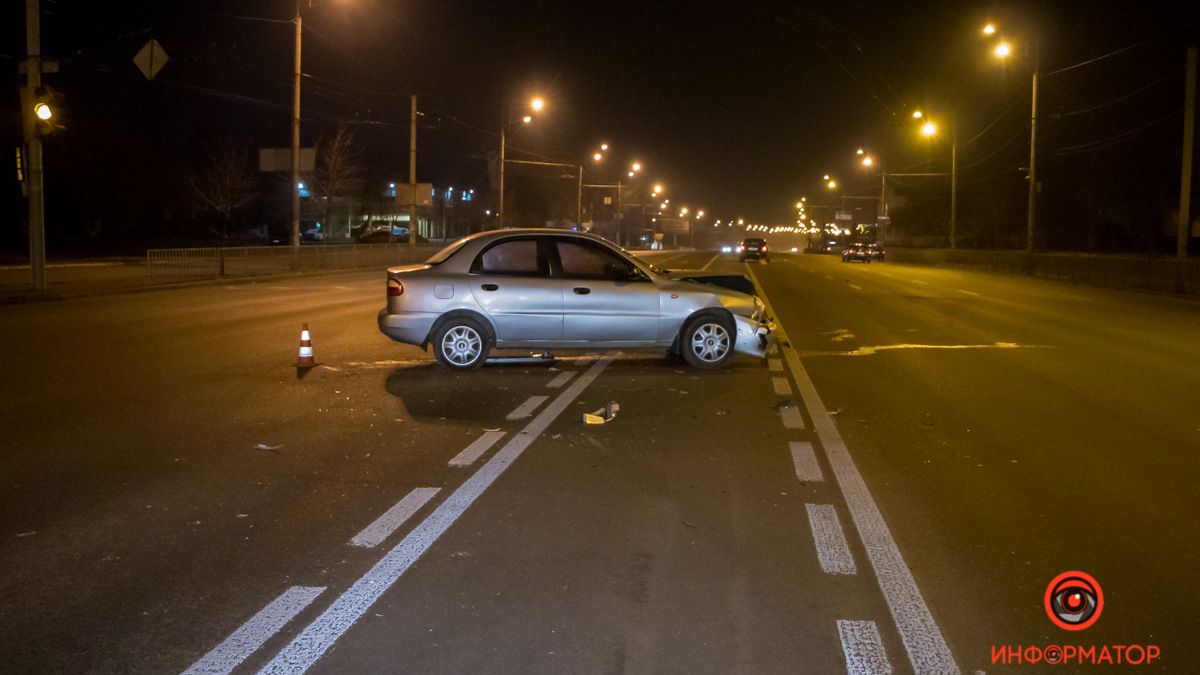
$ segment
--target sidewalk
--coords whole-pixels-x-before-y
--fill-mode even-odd
[[[29,265],[0,265],[0,304],[11,304],[30,301],[51,300],[147,288],[152,285],[146,271],[144,258],[113,258],[98,260],[68,260],[49,262],[46,269],[47,289],[43,294],[32,291],[31,273]]]

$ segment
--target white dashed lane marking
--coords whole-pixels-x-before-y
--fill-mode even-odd
[[[404,522],[423,506],[439,492],[439,488],[416,488],[410,492],[400,501],[350,540],[350,545],[367,548],[372,548],[376,546],[397,530]]]
[[[824,480],[823,474],[817,461],[812,444],[807,442],[789,442],[789,447],[797,477],[802,482],[820,482]]]
[[[808,514],[818,559],[823,571],[829,574],[847,575],[856,574],[857,569],[834,506],[828,505],[805,504]]]
[[[778,395],[791,395],[792,391],[789,383],[786,377],[773,377],[772,382],[774,393]]]
[[[496,430],[494,431],[487,431],[453,458],[447,463],[451,466],[461,467],[468,466],[473,463],[497,441],[505,435],[505,431]]]
[[[543,395],[535,395],[530,397],[508,415],[506,419],[511,420],[523,419],[528,417],[545,401],[550,397]]]
[[[977,297],[981,295],[980,293],[962,289],[958,289],[958,291],[957,292],[971,296],[975,296]]]
[[[767,359],[770,372],[780,372],[783,370],[783,366],[782,361],[778,358],[771,357]]]
[[[858,286],[854,284],[848,284],[850,288],[860,291],[863,291],[862,287]]]
[[[835,479],[841,491],[906,651],[914,672],[918,675],[949,675],[961,672],[908,567],[846,445],[794,349],[790,347],[780,347],[804,403],[813,419],[814,427]],[[770,315],[778,317],[753,271],[747,269]],[[778,338],[781,343],[788,339],[784,326],[779,325]]]
[[[837,626],[846,660],[848,675],[890,675],[893,671],[887,658],[878,629],[873,621],[857,621],[837,620]]]
[[[788,405],[779,408],[784,427],[788,429],[804,430],[806,426],[798,407],[794,405]]]
[[[294,586],[290,588],[248,620],[219,645],[184,671],[184,675],[213,675],[229,673],[260,647],[314,600],[326,588]]]
[[[547,387],[554,389],[560,388],[573,378],[577,371],[564,371],[560,373],[547,384]]]
[[[306,627],[259,672],[270,675],[292,675],[305,672],[323,656],[373,605],[457,520],[483,493],[607,367],[614,357],[606,357],[599,360],[569,386],[419,524],[414,528],[377,563]]]

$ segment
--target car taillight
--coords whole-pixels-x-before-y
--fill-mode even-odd
[[[400,297],[403,293],[403,286],[397,279],[389,278],[387,282],[387,297]]]
[[[737,248],[738,251],[744,251],[745,248],[744,245],[739,245]]]
[[[768,251],[768,247],[765,243],[761,248],[762,251],[764,252]]]

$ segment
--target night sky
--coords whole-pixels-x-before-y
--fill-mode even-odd
[[[1109,58],[1043,78],[1042,176],[1049,219],[1082,221],[1107,217],[1084,209],[1146,210],[1126,218],[1160,219],[1178,193],[1184,49],[1200,33],[1196,3],[977,4],[962,2],[470,2],[462,0],[317,0],[304,5],[304,145],[342,120],[352,120],[369,157],[372,180],[406,180],[408,93],[420,95],[419,179],[488,192],[487,154],[495,152],[502,107],[539,93],[548,101],[545,115],[511,139],[515,152],[575,162],[601,140],[612,144],[620,161],[640,159],[674,198],[720,217],[785,223],[798,196],[821,199],[820,178],[826,171],[840,176],[849,193],[869,191],[878,183],[855,168],[853,150],[862,145],[883,159],[888,170],[946,171],[947,141],[919,139],[908,113],[919,107],[958,130],[964,218],[1021,220],[1028,149],[1029,73],[1018,59],[1004,65],[991,58],[979,26],[995,20],[1024,59],[1035,35],[1043,74],[1130,46]],[[93,210],[111,218],[154,219],[184,198],[187,171],[217,142],[248,148],[287,145],[292,47],[291,2],[96,2],[43,0],[43,51],[63,61],[62,72],[45,78],[64,95],[67,130],[49,140],[47,196],[51,219],[86,219]],[[22,6],[7,3],[0,62],[12,71],[24,50]],[[157,80],[148,83],[129,60],[153,36],[172,58]],[[11,177],[3,191],[5,245],[19,249],[23,205]],[[6,114],[0,132],[14,146],[20,135],[15,75],[0,96]],[[915,206],[944,202],[945,184],[907,182]]]

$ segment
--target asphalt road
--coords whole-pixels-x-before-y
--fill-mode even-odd
[[[669,267],[719,266],[752,271],[784,330],[780,352],[767,362],[741,357],[726,371],[699,374],[652,353],[564,354],[553,364],[490,365],[472,374],[448,374],[418,350],[388,342],[373,325],[384,295],[381,271],[119,295],[0,308],[0,346],[7,358],[0,409],[0,647],[11,672],[431,672],[855,672],[1020,671],[1023,667],[992,663],[992,645],[1155,645],[1162,654],[1146,671],[1190,672],[1200,657],[1192,571],[1200,567],[1196,449],[1200,449],[1199,365],[1189,352],[1200,340],[1200,305],[1193,301],[950,269],[839,263],[835,257],[776,254],[771,263],[744,265],[708,252],[662,255]],[[1073,633],[1053,626],[1042,605],[1047,583],[1069,569],[1090,572],[1103,587],[1105,607],[1093,628]],[[319,367],[298,380],[293,364],[303,322],[309,323]],[[612,423],[584,426],[580,416],[613,400],[621,406]]]

